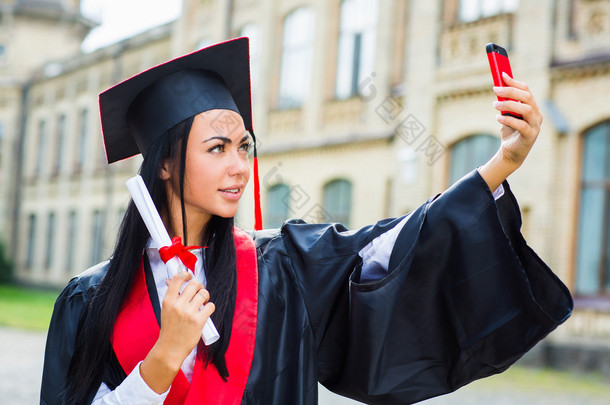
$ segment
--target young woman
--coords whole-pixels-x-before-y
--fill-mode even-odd
[[[405,217],[385,220],[351,233],[338,224],[309,224],[296,220],[287,221],[281,229],[245,233],[232,225],[239,199],[250,177],[248,156],[252,140],[247,38],[216,45],[156,67],[122,82],[100,96],[102,124],[109,163],[141,152],[145,157],[140,171],[170,235],[200,246],[173,246],[182,256],[196,255],[192,272],[182,272],[169,279],[158,245],[154,246],[133,202],[129,204],[112,258],[74,278],[58,298],[49,330],[41,394],[41,403],[171,404],[316,404],[318,381],[338,393],[369,403],[410,403],[452,391],[473,380],[503,371],[569,316],[573,304],[569,292],[521,238],[518,204],[504,179],[521,165],[538,135],[542,118],[533,96],[526,85],[505,76],[506,87],[494,92],[515,100],[495,104],[496,109],[521,114],[524,120],[498,116],[503,125],[501,149],[489,162]],[[210,315],[220,333],[220,341],[206,347],[200,340],[201,329]]]

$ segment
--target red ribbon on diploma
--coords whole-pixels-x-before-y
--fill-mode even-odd
[[[177,255],[184,265],[193,273],[195,269],[195,264],[197,259],[195,255],[188,250],[193,249],[201,249],[201,246],[185,246],[182,244],[181,237],[177,236],[172,239],[172,245],[163,247],[159,249],[160,257],[165,263]]]

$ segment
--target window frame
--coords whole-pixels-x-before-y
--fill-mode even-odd
[[[447,181],[448,185],[454,184],[457,181],[472,170],[486,162],[493,154],[480,160],[486,160],[481,162],[477,158],[477,156],[471,156],[476,152],[471,145],[475,143],[479,139],[495,140],[495,146],[489,147],[490,152],[493,148],[495,153],[500,144],[500,138],[488,133],[474,133],[459,139],[452,144],[449,148],[447,171]],[[454,175],[453,171],[456,148],[460,147],[462,145],[468,148],[467,153],[471,158],[469,162],[461,163],[460,166],[469,166],[470,168],[461,174]]]
[[[337,59],[335,76],[334,99],[343,100],[360,95],[360,83],[367,77],[373,74],[377,49],[379,2],[375,0],[374,8],[375,14],[359,17],[363,18],[359,27],[349,26],[351,20],[349,6],[358,11],[362,10],[362,6],[357,1],[370,2],[366,0],[342,0],[340,4],[339,17],[339,34],[337,40]],[[372,43],[370,58],[366,58],[365,51],[367,40]],[[342,55],[352,62],[348,65],[344,65],[344,59]],[[348,77],[348,81],[341,81],[342,76]],[[370,72],[366,72],[368,62]]]
[[[301,6],[292,10],[284,17],[282,25],[283,31],[281,46],[280,64],[277,105],[277,110],[286,110],[302,108],[307,101],[310,94],[309,90],[313,74],[313,66],[315,35],[315,28],[309,31],[308,38],[302,39],[302,42],[296,40],[292,34],[293,29],[289,24],[303,23],[297,19],[301,14],[303,19],[310,18],[310,24],[303,24],[308,25],[315,26],[316,15],[313,6]],[[294,66],[300,57],[308,61],[300,67],[304,70],[305,77],[303,80],[295,81],[294,76],[295,71]],[[290,85],[295,83],[300,83],[298,88]],[[287,41],[293,41],[296,43],[287,43]],[[294,99],[290,97],[297,95]]]
[[[593,125],[583,132],[581,139],[581,147],[578,183],[578,207],[575,213],[576,218],[574,252],[573,267],[573,289],[575,296],[585,300],[589,298],[610,298],[610,262],[610,206],[610,119]],[[582,230],[584,219],[583,215],[585,190],[589,191],[600,190],[602,197],[602,220],[596,222],[601,224],[601,239],[598,260],[598,268],[592,273],[596,273],[596,292],[583,291],[586,287],[579,286],[582,273],[580,260],[581,254],[582,235],[590,234],[590,229]],[[597,180],[585,179],[587,160],[587,137],[594,134],[598,130],[603,132],[605,150],[602,159],[602,169],[603,177]]]
[[[466,0],[472,4],[469,6],[477,8],[472,12],[472,16],[466,17],[464,15],[464,6],[465,0],[457,0],[456,16],[456,20],[461,23],[468,23],[502,14],[513,13],[519,8],[519,0],[495,0],[495,10],[485,10],[485,6],[490,4],[489,0]]]
[[[324,210],[330,217],[331,221],[340,223],[350,230],[353,213],[353,203],[354,185],[350,180],[343,178],[337,178],[332,180],[331,180],[324,184],[322,194],[322,206]],[[340,207],[337,211],[334,206],[330,204],[328,198],[335,197],[328,194],[332,187],[338,187],[343,184],[347,185],[347,198],[346,200],[347,210],[343,210],[344,207]],[[342,193],[341,189],[336,193]],[[343,202],[337,203],[342,205]],[[345,212],[338,212],[343,211]]]
[[[267,222],[265,227],[274,228],[278,228],[289,218],[290,210],[289,201],[284,200],[290,195],[291,187],[284,183],[277,183],[267,189],[267,199],[265,221]],[[271,213],[271,210],[277,206],[285,206],[285,211],[281,213],[283,215]],[[283,219],[280,221],[276,219],[281,218]],[[279,194],[285,192],[283,196]],[[278,201],[273,199],[278,197]],[[277,196],[274,194],[277,193]]]

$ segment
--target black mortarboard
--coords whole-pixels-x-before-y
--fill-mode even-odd
[[[148,151],[148,147],[166,131],[178,123],[199,113],[213,109],[227,109],[236,111],[240,114],[248,131],[252,132],[252,118],[248,38],[239,38],[205,48],[154,67],[138,74],[114,86],[100,94],[99,100],[102,130],[108,164]]]
[[[102,133],[108,163],[112,163],[141,153],[145,155],[150,145],[176,124],[202,112],[214,109],[228,109],[238,112],[244,121],[245,129],[251,133],[254,141],[254,173],[255,229],[262,229],[256,141],[252,126],[249,44],[249,39],[245,37],[231,40],[211,46],[156,66],[131,77],[101,93],[99,99]]]

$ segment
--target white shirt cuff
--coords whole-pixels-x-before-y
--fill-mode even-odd
[[[139,362],[130,374],[126,378],[115,390],[111,391],[105,383],[102,383],[91,405],[119,405],[123,404],[138,405],[162,405],[169,392],[169,388],[165,393],[158,394],[150,388],[142,378],[140,374],[140,366],[142,362]]]

